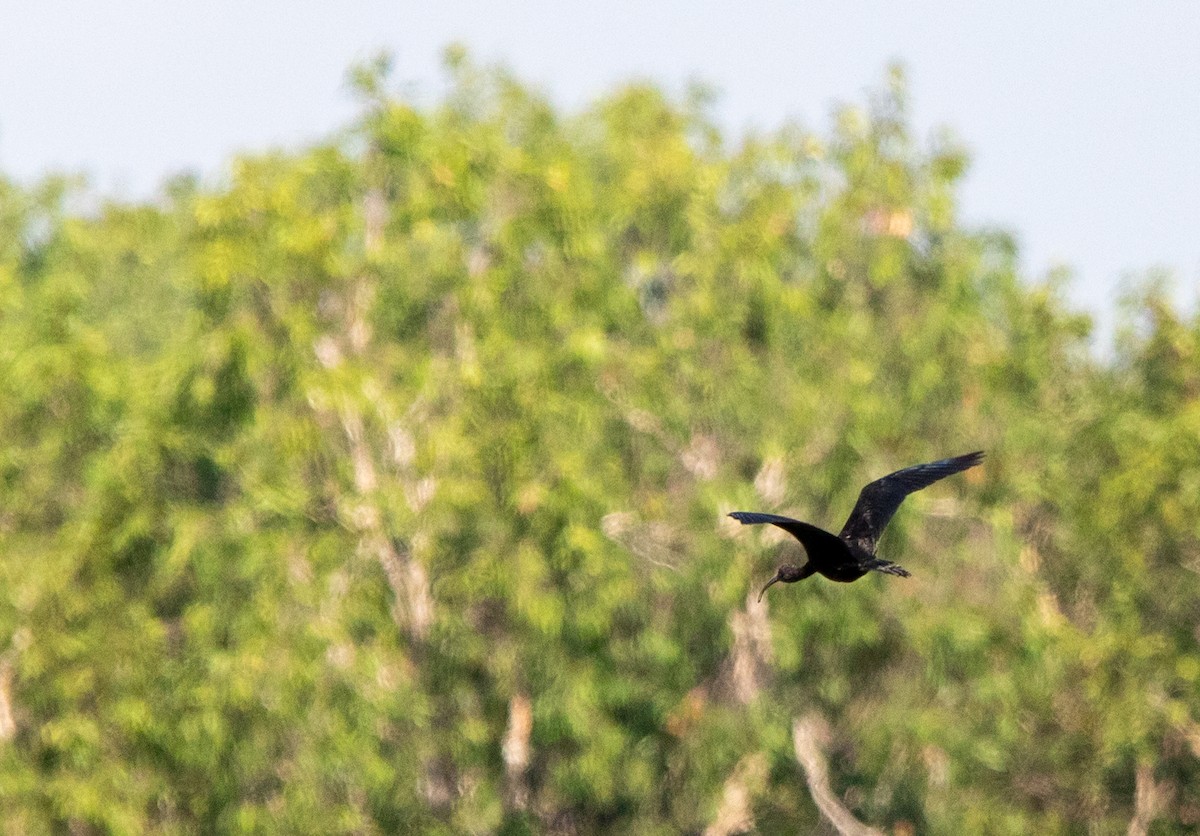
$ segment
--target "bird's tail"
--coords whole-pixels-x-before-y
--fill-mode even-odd
[[[904,577],[911,577],[911,573],[906,570],[897,564],[880,558],[875,558],[871,563],[865,564],[867,569],[897,576]]]

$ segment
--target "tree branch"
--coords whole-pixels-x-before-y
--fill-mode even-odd
[[[842,836],[883,836],[882,832],[858,821],[833,793],[829,784],[827,761],[822,750],[822,744],[829,736],[828,724],[814,713],[793,721],[793,737],[796,756],[804,771],[811,795],[819,810]]]

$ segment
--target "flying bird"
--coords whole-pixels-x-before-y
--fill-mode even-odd
[[[838,536],[811,524],[780,515],[752,512],[734,511],[728,515],[744,524],[772,524],[786,531],[801,542],[808,557],[806,565],[783,564],[757,597],[760,602],[768,588],[776,582],[793,583],[818,573],[834,581],[847,583],[857,580],[870,570],[908,578],[911,574],[902,567],[875,555],[876,546],[886,526],[907,495],[928,486],[941,479],[978,465],[984,457],[983,451],[904,468],[870,483],[863,488],[851,513]]]

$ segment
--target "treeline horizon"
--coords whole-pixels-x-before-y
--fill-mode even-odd
[[[668,96],[651,84],[622,85],[579,112],[566,112],[502,69],[481,67],[452,49],[445,96],[422,106],[394,91],[383,60],[353,69],[361,115],[342,132],[304,149],[238,155],[220,182],[174,177],[152,201],[91,200],[65,177],[24,186],[0,177],[0,824],[6,832],[770,833],[820,829],[843,814],[890,833],[1189,833],[1200,827],[1200,314],[1182,312],[1153,275],[1129,290],[1112,352],[1090,350],[1091,321],[1064,301],[1061,280],[1022,277],[1012,236],[961,222],[956,197],[970,160],[950,134],[914,138],[902,73],[816,131],[792,125],[732,139],[713,122],[705,95]],[[739,527],[729,510],[784,512],[837,531],[864,483],[904,466],[984,448],[984,464],[907,499],[879,548],[914,574],[835,585],[817,577],[753,600],[780,561],[804,558],[779,532]]]

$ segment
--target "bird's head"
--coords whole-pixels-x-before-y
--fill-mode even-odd
[[[805,579],[815,573],[815,568],[813,568],[811,563],[808,563],[802,567],[791,564],[784,564],[779,567],[775,575],[763,588],[758,597],[759,602],[768,588],[777,582],[792,583]]]

